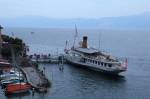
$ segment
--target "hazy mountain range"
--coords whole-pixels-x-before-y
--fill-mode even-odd
[[[6,27],[33,27],[50,28],[74,28],[75,23],[78,27],[83,28],[105,28],[110,29],[114,28],[127,29],[125,28],[131,29],[129,28],[138,29],[149,29],[150,27],[150,12],[146,12],[148,13],[144,13],[136,15],[128,16],[112,17],[108,17],[96,19],[56,19],[44,17],[38,16],[26,16],[14,18],[0,18],[0,24]]]

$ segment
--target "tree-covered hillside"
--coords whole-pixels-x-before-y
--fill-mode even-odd
[[[3,42],[2,47],[2,51],[1,49],[2,52],[1,53],[3,57],[8,59],[9,58],[12,56],[12,50],[16,56],[17,55],[21,54],[23,50],[25,45],[22,40],[18,38],[14,38],[6,35],[2,35]]]

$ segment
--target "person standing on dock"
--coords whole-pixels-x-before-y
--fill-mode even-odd
[[[34,86],[32,89],[32,96],[34,96],[35,90]]]

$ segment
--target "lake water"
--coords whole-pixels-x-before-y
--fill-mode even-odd
[[[123,58],[126,57],[128,58],[128,71],[122,74],[118,77],[112,77],[104,75],[98,72],[93,71],[86,69],[80,68],[70,65],[64,65],[64,70],[62,71],[59,70],[59,66],[56,64],[39,64],[41,68],[46,67],[45,73],[48,78],[52,82],[52,86],[46,94],[42,94],[36,93],[33,97],[31,93],[15,96],[10,96],[8,97],[4,96],[0,88],[0,99],[150,99],[150,53],[150,31],[146,30],[142,30],[138,31],[134,30],[117,30],[83,29],[78,29],[79,40],[80,38],[81,40],[83,35],[87,35],[89,40],[89,45],[96,48],[100,45],[100,49],[110,53],[115,56]],[[21,37],[30,48],[29,54],[37,53],[44,54],[50,53],[54,54],[58,53],[62,53],[65,46],[66,39],[67,41],[68,39],[70,47],[72,45],[74,34],[75,34],[74,29],[55,29],[57,28],[49,29],[42,29],[20,28],[7,28],[2,32],[9,35],[14,34],[14,37]],[[98,43],[100,39],[100,44]]]

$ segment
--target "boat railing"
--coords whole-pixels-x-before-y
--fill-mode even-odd
[[[87,60],[91,60],[100,61],[105,63],[118,64],[119,62],[120,61],[109,60],[104,58],[100,58],[100,57],[98,58],[96,57],[97,58],[93,57],[89,56],[91,57],[87,56],[83,56],[82,54],[82,58]]]

